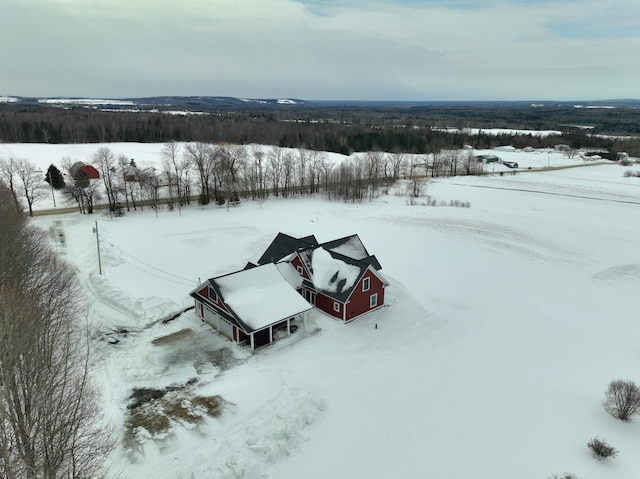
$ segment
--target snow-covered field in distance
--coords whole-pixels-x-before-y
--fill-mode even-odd
[[[124,477],[193,478],[355,478],[424,477],[448,479],[545,478],[568,471],[582,478],[636,477],[639,467],[640,424],[615,421],[599,405],[609,381],[616,378],[638,380],[640,324],[637,320],[637,293],[640,282],[640,178],[622,176],[627,167],[609,164],[553,171],[436,179],[427,192],[439,201],[470,201],[470,208],[410,206],[401,186],[369,203],[343,204],[309,196],[244,203],[229,211],[212,205],[169,212],[129,212],[124,218],[77,214],[37,217],[33,221],[44,228],[64,231],[64,242],[55,239],[56,248],[76,266],[88,295],[91,320],[108,340],[95,342],[102,359],[95,374],[109,419],[123,438],[132,388],[162,388],[198,379],[187,391],[192,395],[220,395],[229,403],[220,417],[197,424],[175,421],[167,431],[153,436],[138,430],[135,442],[121,443],[111,458],[112,469]],[[191,304],[188,293],[201,279],[240,269],[248,261],[255,261],[279,231],[294,235],[315,234],[320,242],[357,233],[391,282],[385,309],[345,326],[320,314],[311,315],[307,329],[253,354],[222,339],[190,313],[164,324],[158,320]],[[67,155],[84,160],[101,145],[6,145],[43,168]],[[493,152],[525,168],[584,161],[546,152]],[[139,161],[158,162],[161,145],[115,144],[105,145]],[[621,451],[616,459],[600,462],[591,457],[585,443],[597,435]],[[99,225],[104,276],[98,275],[94,221]],[[174,341],[157,341],[178,331]],[[41,148],[35,157],[28,148]]]

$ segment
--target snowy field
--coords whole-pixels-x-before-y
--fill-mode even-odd
[[[470,201],[471,208],[410,206],[405,195],[392,192],[366,204],[329,203],[319,198],[269,199],[261,205],[247,200],[229,211],[212,205],[156,214],[147,209],[112,219],[102,213],[90,216],[74,214],[37,217],[32,221],[51,232],[57,250],[76,266],[88,295],[87,314],[100,333],[96,335],[96,378],[110,422],[121,437],[110,460],[112,470],[127,478],[326,478],[541,479],[567,471],[588,479],[639,477],[640,421],[625,424],[607,415],[600,404],[609,381],[618,378],[640,382],[638,300],[640,281],[640,178],[623,176],[624,170],[640,168],[606,164],[552,171],[534,171],[549,165],[585,163],[554,152],[493,152],[532,170],[514,174],[438,179],[431,182],[427,193],[440,201]],[[169,322],[160,321],[192,304],[188,293],[200,280],[236,270],[257,259],[279,231],[296,236],[315,234],[320,242],[356,233],[379,260],[389,281],[385,308],[346,326],[316,312],[310,315],[306,329],[254,354],[218,336],[190,311]],[[133,388],[182,387],[183,398],[221,395],[226,404],[221,415],[195,421],[173,418],[168,428],[153,432],[126,427]],[[85,161],[100,145],[4,145],[6,149],[45,168],[66,155]],[[107,146],[141,162],[159,163],[160,145],[113,144]],[[601,461],[592,458],[585,442],[598,435],[620,450],[616,459]],[[98,275],[96,237],[92,229],[98,221],[104,275]]]

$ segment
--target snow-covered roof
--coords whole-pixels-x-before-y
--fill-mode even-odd
[[[356,266],[348,264],[341,260],[332,257],[330,253],[323,248],[317,248],[313,252],[311,261],[313,273],[312,281],[314,285],[318,290],[335,293],[340,293],[349,289],[353,286],[361,274],[362,270]]]
[[[296,256],[300,258],[310,276],[310,281],[316,289],[339,301],[346,301],[349,297],[358,280],[370,266],[376,273],[381,267],[375,256],[369,254],[364,245],[357,234],[344,237],[319,244],[314,236],[296,238],[279,232],[257,263],[263,264],[275,261],[279,263],[290,263]]]
[[[333,246],[328,243],[322,244],[325,248],[351,258],[359,260],[366,259],[369,255],[366,249],[357,234],[344,239],[344,242],[340,243],[335,246]]]
[[[295,290],[287,280],[290,275],[284,266],[277,266],[271,262],[264,265],[223,276],[211,280],[217,285],[224,302],[232,309],[242,322],[255,331],[277,322],[312,309],[311,305],[299,294]]]
[[[297,250],[316,246],[318,244],[316,238],[312,235],[301,238],[296,238],[284,233],[279,233],[268,247],[260,259],[258,259],[258,264],[265,264],[270,262],[279,261]]]
[[[281,262],[275,264],[277,268],[280,272],[286,281],[295,289],[297,289],[302,286],[303,279],[289,262]]]

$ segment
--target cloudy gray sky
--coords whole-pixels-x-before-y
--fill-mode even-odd
[[[640,97],[640,1],[634,0],[188,0],[0,0],[0,95],[37,96],[63,96],[113,98],[164,95],[215,95],[260,98],[284,97],[317,100],[585,100]]]

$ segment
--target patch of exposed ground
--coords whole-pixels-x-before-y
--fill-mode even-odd
[[[185,385],[177,386],[169,386],[163,389],[143,388],[135,388],[129,398],[130,402],[127,406],[124,441],[125,448],[132,461],[143,454],[144,442],[153,441],[161,447],[163,442],[173,437],[175,427],[180,426],[187,429],[196,429],[204,423],[206,418],[218,418],[230,404],[219,395],[211,396],[193,395],[192,386],[198,381],[192,378]]]

